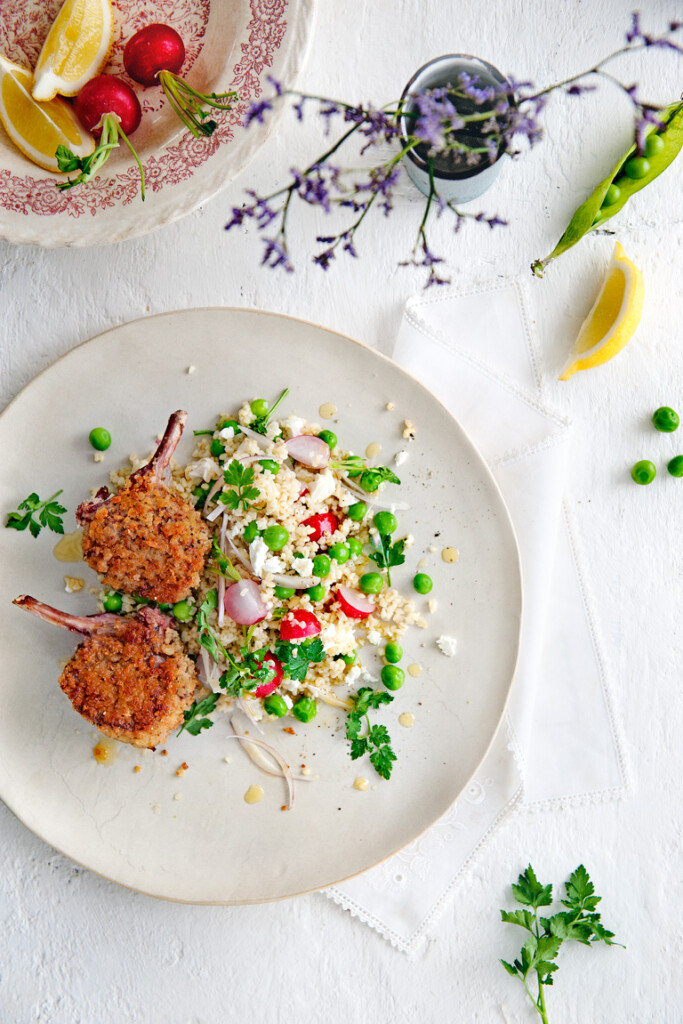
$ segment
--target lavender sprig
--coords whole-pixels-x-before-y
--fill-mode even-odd
[[[266,196],[247,190],[248,201],[233,210],[226,231],[253,222],[264,243],[262,265],[292,272],[294,267],[288,251],[287,226],[293,203],[297,200],[329,214],[351,213],[354,218],[342,224],[338,231],[315,236],[322,248],[312,256],[312,262],[326,272],[341,251],[356,259],[356,234],[374,205],[387,217],[394,210],[396,189],[403,173],[399,162],[415,149],[428,167],[430,187],[412,251],[398,266],[415,266],[427,272],[424,288],[450,283],[444,272],[445,259],[433,253],[428,236],[430,221],[443,215],[452,217],[455,233],[469,220],[494,228],[507,223],[496,215],[463,211],[439,194],[434,160],[449,154],[463,166],[487,166],[505,153],[514,158],[543,139],[542,117],[549,97],[557,91],[576,98],[596,89],[597,81],[607,81],[621,90],[633,105],[635,146],[642,153],[648,131],[662,126],[660,107],[641,99],[637,85],[622,82],[607,66],[626,53],[653,48],[664,49],[683,55],[683,47],[675,38],[683,29],[683,22],[671,21],[660,37],[645,33],[638,12],[632,14],[625,44],[588,69],[539,90],[530,82],[511,79],[494,86],[462,72],[455,82],[380,108],[287,90],[273,78],[268,79],[275,95],[252,102],[245,115],[245,128],[254,122],[263,123],[278,103],[290,98],[297,121],[311,114],[322,120],[324,134],[330,138],[335,127],[340,133],[327,150],[304,169],[291,168],[288,183]],[[380,159],[360,170],[344,169],[330,159],[355,136],[360,157],[373,150]],[[401,132],[402,119],[410,126],[406,135]]]

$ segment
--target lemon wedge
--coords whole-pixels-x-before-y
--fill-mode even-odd
[[[641,272],[625,254],[622,246],[618,241],[600,292],[593,306],[581,327],[570,360],[558,380],[567,380],[578,371],[597,366],[606,362],[623,349],[636,331],[641,318],[644,296],[644,284]]]
[[[63,145],[70,149],[76,156],[83,157],[90,155],[95,149],[95,140],[79,123],[70,104],[58,97],[45,103],[37,103],[32,97],[33,76],[31,72],[0,55],[0,119],[9,137],[24,155],[39,166],[53,172],[60,172],[55,154],[58,146]]]
[[[96,76],[105,64],[113,42],[114,24],[111,0],[65,0],[47,36],[34,71],[33,98],[40,101],[52,100],[56,95],[75,96],[90,79]]]

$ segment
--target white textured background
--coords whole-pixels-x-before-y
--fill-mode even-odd
[[[529,280],[549,397],[576,422],[570,486],[622,710],[635,783],[630,801],[507,820],[478,860],[421,956],[413,962],[317,894],[281,904],[231,909],[170,906],[125,891],[77,868],[41,843],[0,806],[0,1021],[4,1024],[216,1024],[228,1021],[307,1022],[521,1022],[535,1019],[519,985],[505,975],[496,958],[514,956],[518,936],[498,922],[498,907],[509,905],[508,884],[531,858],[543,880],[558,882],[584,860],[604,897],[604,919],[629,949],[563,950],[557,983],[548,996],[554,1024],[678,1022],[683,1018],[683,899],[681,611],[683,483],[664,474],[646,489],[630,482],[629,466],[647,456],[661,465],[683,448],[683,435],[657,435],[647,423],[653,408],[668,403],[683,411],[683,196],[680,161],[618,217],[618,236],[646,276],[646,308],[637,338],[613,363],[564,385],[553,382],[612,250],[610,238],[590,238],[553,266],[543,282]],[[260,251],[255,239],[221,229],[244,187],[270,189],[292,163],[303,163],[322,150],[314,130],[285,121],[251,167],[221,196],[182,221],[144,239],[93,251],[51,251],[0,244],[1,404],[62,353],[105,328],[145,314],[204,304],[246,305],[299,315],[389,350],[406,298],[421,285],[414,272],[394,266],[412,240],[420,210],[407,189],[402,208],[358,237],[361,261],[340,263],[326,276],[306,262],[303,236],[294,230],[291,244],[302,256],[296,275],[280,276],[257,268]],[[320,0],[312,51],[301,82],[306,90],[381,103],[396,97],[415,66],[445,51],[475,52],[510,73],[545,84],[592,63],[619,44],[629,20],[628,0],[493,0],[481,5],[450,0]],[[454,239],[443,224],[432,240],[452,261],[454,283],[470,284],[527,272],[528,262],[552,248],[569,215],[619,154],[629,136],[628,105],[606,86],[597,97],[554,100],[547,113],[548,138],[528,158],[507,167],[481,205],[512,222],[496,233],[473,225]],[[681,93],[683,61],[651,52],[623,74],[646,84],[649,97],[665,103]],[[651,30],[683,14],[680,1],[643,4]],[[31,443],[68,409],[48,410]]]

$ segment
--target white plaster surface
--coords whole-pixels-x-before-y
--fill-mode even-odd
[[[619,216],[617,235],[646,276],[646,306],[638,337],[614,362],[564,385],[554,381],[611,251],[611,238],[590,238],[553,266],[543,282],[530,281],[548,397],[576,423],[570,488],[617,687],[632,767],[633,793],[628,801],[508,819],[480,856],[422,952],[413,962],[319,894],[279,904],[227,909],[167,905],[115,887],[55,854],[0,806],[0,1021],[4,1024],[208,1024],[250,1021],[295,1024],[338,1022],[525,1022],[536,1017],[496,960],[516,954],[518,935],[499,922],[498,907],[509,905],[509,883],[531,859],[542,879],[558,883],[583,860],[604,896],[604,918],[628,949],[567,949],[548,1003],[554,1024],[673,1024],[683,1019],[683,896],[681,612],[683,482],[663,474],[647,489],[633,486],[627,470],[638,458],[651,457],[660,465],[682,449],[683,436],[655,434],[647,418],[659,404],[683,407],[683,197],[680,162]],[[3,404],[58,355],[105,328],[145,314],[204,304],[257,306],[307,318],[389,350],[406,298],[421,285],[412,271],[397,268],[417,227],[418,199],[406,189],[401,209],[357,238],[362,257],[323,274],[305,259],[302,231],[292,230],[292,249],[302,254],[297,274],[281,276],[259,269],[257,240],[221,228],[245,187],[270,190],[292,163],[302,164],[322,150],[314,130],[285,121],[252,166],[224,194],[182,221],[143,239],[93,251],[52,251],[0,244],[0,400]],[[301,84],[339,97],[390,101],[417,65],[446,50],[476,53],[517,76],[547,83],[591,63],[617,45],[628,24],[629,1],[493,0],[481,5],[443,0],[320,0],[312,51]],[[547,115],[548,137],[528,158],[506,168],[481,206],[508,218],[511,227],[495,232],[473,225],[454,238],[443,223],[434,234],[434,249],[449,251],[455,283],[470,284],[527,272],[529,261],[551,249],[571,213],[629,139],[629,107],[606,86],[598,96],[552,101]],[[646,84],[648,94],[662,103],[681,93],[683,62],[652,52],[623,73]],[[652,30],[683,13],[679,2],[642,4]],[[37,436],[68,409],[53,409],[36,428]]]

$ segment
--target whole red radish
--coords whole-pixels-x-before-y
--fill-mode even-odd
[[[262,664],[267,664],[271,666],[275,673],[272,680],[257,687],[254,692],[255,696],[260,698],[267,696],[278,688],[283,678],[283,669],[282,664],[272,652],[268,652],[263,658]]]
[[[67,147],[59,146],[56,154],[60,170],[66,172],[81,171],[76,177],[65,182],[58,183],[57,187],[63,190],[87,181],[103,166],[112,151],[122,139],[130,150],[139,168],[141,180],[141,197],[145,199],[144,171],[139,158],[128,138],[139,126],[142,115],[141,107],[135,93],[127,83],[115,76],[103,74],[91,79],[81,90],[74,103],[76,114],[87,129],[101,141],[90,157],[78,158]]]
[[[195,137],[210,136],[218,125],[201,107],[205,104],[217,110],[228,111],[232,109],[230,101],[238,98],[235,92],[203,94],[193,88],[177,74],[185,58],[185,48],[182,39],[174,29],[164,24],[154,23],[143,27],[129,39],[124,50],[124,67],[133,80],[147,86],[159,84],[176,114]]]
[[[158,74],[165,69],[173,73],[179,72],[185,59],[185,49],[183,41],[179,34],[171,27],[160,23],[155,23],[147,26],[136,33],[127,43],[124,50],[124,65],[129,75],[140,84],[151,86],[158,84]]]
[[[132,134],[140,124],[142,113],[138,99],[131,87],[123,80],[114,76],[104,74],[91,79],[81,90],[76,99],[74,104],[77,115],[85,127],[98,137],[103,133],[103,119],[108,115],[113,114],[118,118],[120,127],[126,135]]]

